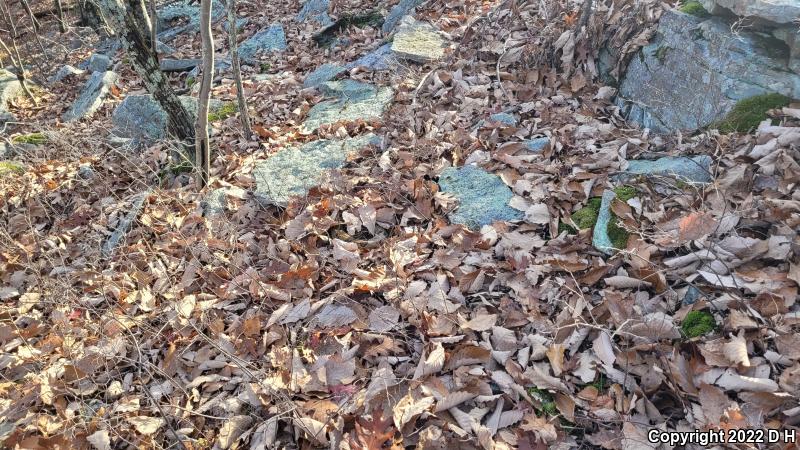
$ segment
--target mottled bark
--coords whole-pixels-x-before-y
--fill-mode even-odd
[[[208,184],[210,173],[210,143],[208,131],[208,109],[214,70],[214,44],[211,32],[211,12],[212,0],[201,0],[200,11],[200,30],[203,52],[202,78],[198,98],[198,111],[196,123],[196,131],[195,150],[198,173],[197,181],[200,190]]]
[[[236,85],[239,114],[244,135],[247,140],[251,140],[252,132],[247,105],[243,88],[240,64],[238,53],[236,15],[236,0],[228,0],[229,43],[229,54],[231,59],[234,79]]]
[[[132,68],[142,78],[145,88],[156,99],[167,114],[169,132],[189,146],[194,142],[194,129],[191,117],[169,84],[168,80],[159,67],[158,63],[141,30],[138,26],[138,21],[133,12],[123,6],[120,0],[102,0],[101,6],[103,14],[118,33],[131,59]]]
[[[156,60],[158,60],[158,43],[157,39],[158,27],[158,20],[157,13],[156,0],[150,0],[149,4],[150,12],[151,24],[150,33],[151,47],[153,52],[156,57]]]

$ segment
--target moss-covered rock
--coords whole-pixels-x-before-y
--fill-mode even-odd
[[[695,16],[701,18],[706,18],[710,17],[710,13],[697,1],[689,1],[683,3],[679,9],[681,12]]]
[[[706,311],[690,311],[681,323],[681,328],[684,335],[688,338],[692,338],[708,334],[716,329],[716,322],[712,314]]]
[[[11,161],[0,161],[0,178],[4,177],[10,174],[19,174],[24,173],[25,167],[18,163]]]
[[[44,144],[48,142],[47,136],[40,132],[31,133],[23,135],[19,135],[12,138],[12,143],[17,144],[28,144],[39,145]]]
[[[767,118],[766,114],[769,110],[787,106],[790,102],[790,98],[783,95],[772,93],[750,97],[739,101],[723,120],[711,126],[712,128],[716,128],[725,133],[732,132],[748,132],[756,128],[760,122]]]
[[[597,221],[601,206],[601,197],[594,197],[587,200],[587,205],[572,214],[571,218],[573,222],[580,230],[594,227]],[[614,216],[608,226],[608,233],[616,248],[624,248],[627,242],[628,234],[623,227],[621,227],[617,218]],[[614,189],[617,198],[625,202],[636,196],[637,192],[635,188],[631,186],[623,185]],[[565,230],[572,234],[578,231],[568,224],[562,222],[559,226],[559,233]],[[615,244],[622,244],[620,246]]]
[[[225,102],[217,109],[213,111],[209,111],[208,120],[211,122],[222,120],[235,114],[238,110],[236,103],[232,102]]]
[[[558,415],[559,413],[552,394],[536,387],[529,387],[527,391],[530,397],[541,404],[541,408],[536,408],[537,415],[542,415],[546,417],[550,417]]]

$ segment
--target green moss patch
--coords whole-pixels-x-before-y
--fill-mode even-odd
[[[10,161],[0,161],[0,177],[10,174],[19,174],[24,173],[25,167],[18,163]]]
[[[227,102],[213,112],[209,112],[208,116],[208,120],[211,122],[222,120],[235,114],[238,110],[237,105],[233,102]]]
[[[721,132],[725,133],[734,132],[748,132],[756,128],[760,122],[767,118],[766,114],[768,110],[784,107],[790,103],[791,99],[785,96],[773,93],[755,96],[739,101],[734,107],[732,111],[721,121],[711,125],[711,128],[716,128]]]
[[[531,398],[541,403],[541,408],[536,410],[537,415],[542,415],[550,417],[555,416],[559,414],[552,395],[547,391],[534,387],[530,387],[526,390]]]
[[[597,221],[602,200],[600,197],[594,197],[587,200],[587,205],[572,214],[571,218],[580,231],[581,230],[594,227]],[[613,220],[608,228],[608,233],[617,248],[625,248],[629,234],[619,225],[618,220]],[[613,190],[619,200],[626,202],[636,196],[637,192],[635,188],[630,186],[619,186]],[[577,233],[576,229],[566,223],[562,222],[559,225],[559,233],[567,231],[571,234]],[[617,246],[618,243],[622,243],[622,246]]]
[[[712,314],[706,311],[691,311],[686,316],[681,324],[681,328],[684,335],[688,338],[692,338],[708,334],[716,329],[716,322]]]
[[[683,3],[679,9],[681,12],[695,16],[701,18],[707,18],[711,16],[709,12],[697,1],[690,1]]]
[[[39,132],[35,132],[37,133],[32,133],[23,135],[19,135],[12,138],[12,143],[19,144],[30,144],[39,145],[47,143],[48,139],[47,136]]]

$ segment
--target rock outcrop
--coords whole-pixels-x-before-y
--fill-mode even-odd
[[[404,17],[412,13],[414,9],[424,1],[422,0],[402,0],[391,9],[382,26],[382,31],[385,36],[391,33]]]
[[[328,12],[330,4],[330,0],[305,0],[301,8],[296,17],[296,22],[314,21],[326,27],[334,22],[329,15]]]
[[[459,202],[457,208],[448,216],[453,223],[462,224],[472,229],[478,229],[482,226],[491,224],[497,221],[507,221],[520,220],[524,217],[524,213],[509,206],[509,202],[513,196],[511,189],[497,176],[473,165],[467,165],[460,168],[447,168],[440,174],[439,185],[443,193],[452,194]]]
[[[391,49],[398,57],[422,63],[435,61],[443,57],[446,44],[444,39],[437,29],[428,23],[417,21],[409,16],[405,16],[401,21],[397,28],[391,47]]]
[[[15,120],[15,116],[7,109],[8,103],[14,100],[23,94],[22,86],[18,80],[16,75],[4,69],[0,69],[0,123],[3,123]]]
[[[62,116],[63,122],[69,122],[90,116],[101,106],[105,98],[117,81],[118,74],[112,71],[106,71],[104,72],[93,72],[80,94],[72,105]]]
[[[152,95],[145,94],[143,95],[129,95],[118,105],[113,114],[112,119],[114,126],[113,133],[116,137],[130,139],[137,143],[148,142],[163,139],[169,134],[167,128],[168,122],[166,113]],[[197,111],[197,98],[189,96],[179,96],[180,100],[192,117],[196,117]],[[210,114],[218,110],[222,106],[222,102],[212,99],[210,103]]]
[[[287,48],[286,38],[283,26],[279,22],[271,25],[267,28],[258,32],[243,42],[239,47],[239,52],[240,58],[243,62],[252,64],[256,62],[256,57],[259,52],[267,52],[282,51]]]
[[[388,107],[394,95],[393,90],[389,87],[377,87],[369,84],[347,79],[348,80],[326,82],[319,86],[320,90],[327,95],[334,97],[334,99],[322,102],[312,107],[301,129],[305,133],[312,133],[322,126],[342,121],[346,122],[350,121],[379,119]]]
[[[739,101],[761,95],[775,93],[791,98],[800,98],[800,75],[790,69],[790,49],[783,43],[762,33],[738,30],[732,33],[731,23],[720,17],[703,18],[670,9],[663,14],[655,37],[633,57],[621,82],[616,102],[631,121],[659,132],[669,132],[675,130],[692,130],[712,124],[724,118]]]

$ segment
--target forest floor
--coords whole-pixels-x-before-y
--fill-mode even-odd
[[[295,22],[299,2],[286,0],[265,5],[240,0],[239,16],[250,18],[239,34],[245,38],[277,21],[286,29],[288,50],[260,56],[259,67],[245,66],[245,91],[256,136],[244,140],[237,114],[213,122],[212,185],[199,193],[190,175],[169,163],[174,143],[164,140],[138,152],[114,147],[108,139],[114,107],[128,95],[145,92],[137,76],[122,62],[118,86],[93,117],[66,125],[59,120],[88,76],[37,88],[38,106],[23,97],[12,107],[19,120],[1,134],[8,143],[41,132],[46,142],[26,146],[14,158],[20,169],[0,164],[0,440],[3,448],[405,448],[570,448],[653,449],[647,431],[753,428],[795,429],[800,417],[799,255],[800,109],[783,108],[751,134],[703,130],[691,135],[656,135],[627,124],[611,100],[613,89],[596,82],[596,53],[603,36],[624,37],[626,45],[646,36],[663,5],[655,2],[620,2],[617,11],[598,9],[579,32],[580,4],[473,0],[423,2],[414,16],[444,32],[449,45],[442,60],[376,73],[355,68],[339,76],[393,88],[394,99],[382,119],[333,124],[308,134],[300,127],[309,111],[325,97],[302,81],[322,63],[350,63],[382,44],[380,27],[365,25],[341,30],[348,44],[325,49],[312,42],[319,25]],[[256,201],[254,167],[281,149],[323,138],[341,138],[372,132],[381,142],[358,152],[319,186],[281,208]],[[436,184],[444,169],[474,163],[500,177],[513,193],[511,203],[525,218],[470,229],[447,218],[459,205]],[[709,155],[712,183],[688,183],[670,176],[617,178],[630,160],[679,155]],[[30,38],[22,49],[42,81],[66,63],[76,65],[93,54],[96,37],[68,53],[54,20],[47,15],[40,31],[51,57],[46,60]],[[619,192],[611,208],[626,238],[618,251],[605,253],[592,246],[592,223],[581,230],[574,212],[596,209],[604,190]],[[100,247],[143,194],[143,206],[121,245],[106,257]],[[395,2],[332,1],[333,18],[376,8],[384,14]],[[188,32],[170,43],[177,57],[200,57],[200,37]],[[236,92],[228,71],[216,78],[212,98],[235,102]],[[228,187],[224,212],[212,215],[204,208],[209,190]],[[224,20],[213,27],[219,56],[228,54]],[[550,138],[543,153],[528,153],[521,142],[536,137]],[[514,125],[487,119],[500,111],[517,117]],[[186,74],[171,75],[176,90],[186,88]]]

